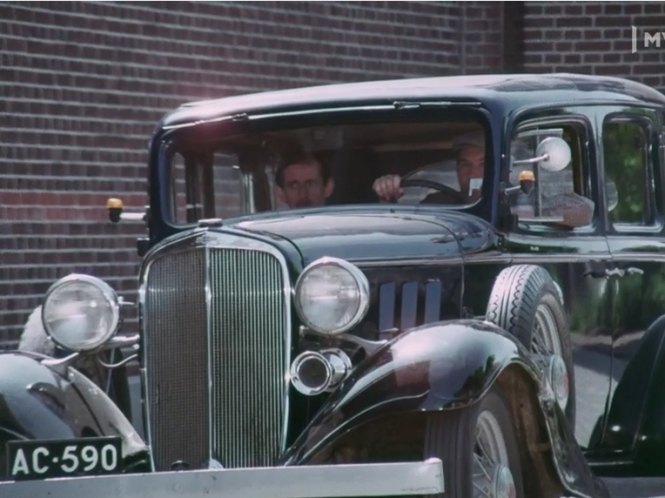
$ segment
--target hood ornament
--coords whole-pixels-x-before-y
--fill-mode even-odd
[[[217,241],[217,237],[216,237],[211,233],[207,231],[200,235],[193,241],[196,246],[207,246],[211,245]]]

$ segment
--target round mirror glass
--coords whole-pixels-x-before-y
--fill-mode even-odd
[[[569,145],[563,139],[556,137],[547,137],[538,144],[536,151],[536,155],[539,157],[545,156],[545,159],[539,161],[539,165],[544,169],[550,171],[560,171],[569,165],[571,161],[571,151]]]

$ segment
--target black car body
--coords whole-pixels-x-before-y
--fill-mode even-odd
[[[479,488],[491,496],[602,496],[605,492],[594,475],[665,475],[665,337],[662,299],[665,295],[663,200],[665,96],[643,85],[622,79],[555,74],[457,77],[336,85],[236,97],[181,106],[163,118],[150,145],[148,237],[138,243],[144,258],[140,276],[140,359],[145,426],[153,470],[415,462],[434,456],[442,460],[447,495],[473,497]],[[336,184],[325,206],[291,210],[278,202],[279,172],[292,150],[315,157]],[[460,195],[456,172],[456,138],[471,134],[482,137],[485,175]],[[396,203],[379,203],[372,184],[386,173],[401,176],[405,193]],[[112,217],[122,217],[115,203]]]

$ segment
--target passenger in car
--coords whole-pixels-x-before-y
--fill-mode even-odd
[[[561,221],[554,223],[565,227],[574,228],[588,225],[592,222],[595,204],[591,199],[573,192],[561,193],[546,199],[542,210],[543,216],[548,216],[559,217]]]
[[[482,185],[485,158],[484,149],[484,135],[479,131],[462,135],[456,138],[453,143],[457,164],[457,175],[461,194],[455,198],[444,192],[439,192],[429,195],[423,202],[436,202],[441,203],[466,204],[475,202],[480,196],[480,189]],[[375,180],[372,188],[382,202],[389,202],[397,200],[404,194],[401,184],[402,178],[398,175],[384,175]]]
[[[275,193],[279,201],[285,204],[290,208],[299,208],[323,206],[334,190],[334,181],[328,169],[318,160],[313,155],[303,153],[289,158],[277,169],[275,177]]]
[[[520,220],[528,223],[543,224],[554,227],[575,228],[592,224],[596,204],[589,198],[576,192],[573,183],[573,172],[578,170],[580,166],[575,166],[570,161],[566,167],[556,171],[540,171],[538,188],[533,190],[528,194],[521,193],[511,198],[511,211]],[[525,169],[518,167],[511,166],[511,178],[513,182]],[[528,166],[525,170],[531,170],[532,166]]]
[[[459,196],[455,197],[445,192],[436,192],[427,196],[422,203],[470,204],[479,199],[483,178],[485,157],[484,150],[484,135],[478,132],[462,135],[454,140],[453,145],[456,154],[457,166],[457,175],[460,188]],[[595,205],[591,199],[574,192],[565,192],[546,198],[540,215],[555,220],[547,223],[563,227],[574,228],[588,225],[592,222]],[[384,175],[375,180],[373,184],[373,190],[382,202],[389,202],[397,200],[404,194],[401,184],[402,178],[398,175]],[[525,214],[524,210],[515,210],[515,214]],[[528,218],[533,218],[533,212],[531,208]]]

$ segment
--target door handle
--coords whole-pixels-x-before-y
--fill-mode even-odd
[[[585,272],[584,276],[588,277],[597,278],[605,278],[609,279],[614,278],[621,278],[627,275],[642,275],[645,273],[642,269],[635,267],[622,268],[618,267],[614,267],[612,268],[608,268],[592,270]]]
[[[621,277],[625,276],[626,272],[626,270],[616,267],[613,268],[605,269],[605,277],[609,279],[615,277]]]
[[[606,278],[618,277],[619,278],[623,277],[627,275],[643,275],[644,271],[642,269],[635,267],[629,267],[625,268],[613,267],[615,268],[606,269],[605,274]]]

